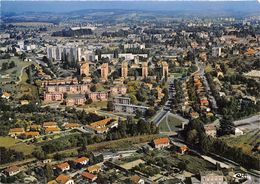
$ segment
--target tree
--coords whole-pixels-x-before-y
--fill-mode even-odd
[[[132,94],[130,96],[130,100],[131,104],[136,104],[138,102],[136,96]]]
[[[17,66],[16,65],[14,61],[11,61],[9,64],[9,68],[13,68]]]
[[[96,91],[96,85],[92,85],[90,89],[93,93],[94,92]]]
[[[54,175],[53,169],[51,165],[50,164],[46,164],[45,168],[44,169],[45,177],[46,177],[48,181],[52,179]]]
[[[177,166],[181,171],[184,171],[187,167],[186,163],[182,161],[178,163]]]
[[[3,71],[8,69],[8,63],[7,62],[3,62],[2,65],[1,71],[2,69]]]
[[[113,103],[110,99],[110,101],[108,101],[107,106],[107,110],[109,111],[113,111]]]
[[[157,112],[153,109],[155,108],[150,108],[146,111],[145,115],[148,117],[151,117]]]
[[[45,63],[49,63],[49,59],[45,56],[43,56],[42,61]]]
[[[187,134],[187,138],[186,139],[188,143],[196,143],[197,142],[198,134],[197,130],[195,129],[188,131]]]
[[[226,135],[233,134],[234,132],[235,126],[233,122],[232,117],[228,116],[224,116],[224,117],[220,123],[220,134],[222,135]]]

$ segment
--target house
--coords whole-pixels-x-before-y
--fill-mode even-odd
[[[129,97],[114,97],[113,99],[113,103],[122,104],[130,104],[131,98]]]
[[[108,99],[108,92],[106,91],[102,91],[104,92],[92,92],[88,93],[88,97],[93,101],[95,102],[96,101],[107,101]]]
[[[43,124],[43,128],[56,127],[57,127],[57,123],[55,122],[44,122]]]
[[[5,92],[4,91],[1,97],[7,99],[9,99],[11,97],[11,93]]]
[[[241,129],[237,128],[235,128],[235,135],[238,136],[243,135],[243,131]]]
[[[60,132],[60,128],[56,127],[49,127],[45,129],[45,133],[59,133]]]
[[[60,175],[56,178],[57,183],[60,184],[74,184],[74,181],[68,176],[62,174]]]
[[[62,101],[64,96],[63,97],[63,93],[55,92],[53,93],[44,93],[44,102],[49,103],[47,102]]]
[[[89,162],[89,158],[85,157],[81,157],[73,161],[77,164],[84,165],[85,165]]]
[[[144,184],[145,183],[143,179],[139,176],[137,175],[132,175],[134,176],[130,176],[130,178],[129,178],[131,182],[133,182],[135,184]]]
[[[26,132],[25,131],[24,128],[13,128],[9,130],[9,134],[7,135],[11,135],[9,136],[14,137],[22,134]]]
[[[20,104],[23,105],[28,105],[29,103],[29,101],[27,100],[20,100]]]
[[[201,184],[223,184],[224,182],[224,177],[222,172],[220,171],[203,171],[205,172],[200,172]]]
[[[103,133],[107,132],[109,128],[106,126],[111,123],[112,118],[107,118],[102,120],[101,120],[90,124],[89,127],[94,130],[95,130],[96,133]]]
[[[136,105],[128,104],[122,104],[114,103],[113,106],[114,109],[112,110],[115,112],[130,114],[135,114],[139,113],[144,114],[149,108],[150,107]]]
[[[80,127],[80,124],[76,123],[66,123],[68,124],[64,124],[65,129],[71,129]]]
[[[125,86],[112,86],[114,87],[110,87],[110,93],[113,95],[122,95],[126,94],[127,90],[127,87]]]
[[[217,131],[217,129],[215,125],[213,124],[206,124],[205,126],[204,124],[205,133],[210,136],[215,137],[216,137]]]
[[[92,173],[97,173],[101,171],[101,166],[100,166],[96,164],[96,165],[89,166],[87,169],[88,172],[94,174]]]
[[[62,163],[61,163],[56,166],[56,168],[62,171],[63,172],[69,170],[70,170],[70,165],[66,162]]]
[[[155,148],[160,149],[165,148],[163,147],[168,147],[170,145],[170,141],[168,137],[164,137],[162,138],[158,138],[153,140],[153,144]]]
[[[37,137],[41,134],[39,132],[35,131],[28,131],[30,132],[26,132],[21,135],[23,135],[27,138],[33,137]]]
[[[44,165],[45,164],[53,162],[52,161],[52,159],[46,159],[42,161]]]
[[[48,184],[58,184],[56,180],[52,180],[47,183]]]
[[[85,178],[90,181],[92,182],[96,180],[97,178],[97,176],[92,174],[88,172],[82,172],[82,174],[81,174],[83,178]]]
[[[30,130],[35,130],[33,131],[40,130],[41,129],[41,125],[33,124],[31,125],[30,126]]]
[[[188,149],[188,147],[184,144],[177,142],[173,142],[173,146],[176,150],[177,151],[181,154],[184,154]]]
[[[190,113],[191,119],[195,119],[199,118],[199,113],[197,112],[192,112]]]
[[[86,99],[85,95],[81,94],[73,94],[75,95],[70,95],[66,98],[65,103],[67,106],[75,106],[73,105],[77,106],[84,105],[86,101]]]
[[[21,171],[19,167],[17,166],[11,166],[7,168],[3,171],[9,176],[13,176],[17,174]]]
[[[49,85],[45,87],[47,93],[63,93],[76,94],[80,94],[81,92],[81,94],[89,92],[89,85],[87,84],[71,84],[67,85]]]

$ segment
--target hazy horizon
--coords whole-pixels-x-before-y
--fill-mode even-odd
[[[151,0],[147,1],[147,0],[138,1],[134,0],[116,0],[118,1],[110,0],[87,0],[79,1],[75,0],[71,1],[62,1],[58,0],[54,1],[50,0],[43,0],[39,1],[33,0],[23,0],[9,1],[5,0],[1,2],[1,11],[3,14],[7,13],[11,13],[40,12],[64,13],[69,12],[85,10],[116,10],[157,11],[161,11],[184,12],[192,13],[196,12],[197,14],[201,12],[200,11],[216,13],[215,14],[219,12],[220,16],[224,12],[230,12],[229,15],[234,14],[238,15],[240,14],[244,14],[248,15],[255,14],[259,15],[260,4],[255,0],[225,0],[227,1],[219,0],[178,0],[160,0],[162,1]]]

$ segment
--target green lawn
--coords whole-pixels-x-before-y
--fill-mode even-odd
[[[23,61],[19,58],[17,57],[13,57],[9,59],[2,59],[0,60],[0,64],[1,66],[3,62],[6,62],[11,63],[9,62],[14,61],[16,65],[16,67],[3,71],[0,71],[0,74],[3,75],[8,75],[8,78],[0,78],[0,83],[3,82],[9,82],[14,81],[14,82],[19,80],[18,77],[20,76],[21,70],[22,68],[31,64],[31,63],[27,61]]]
[[[222,137],[222,141],[223,140],[229,145],[233,147],[241,148],[242,149],[244,153],[251,154],[252,154],[252,150],[255,145],[260,142],[260,130],[258,129],[259,130],[254,130],[247,133],[243,135],[235,137],[226,136]]]
[[[13,138],[9,137],[5,137],[1,136],[0,139],[1,146],[8,148],[14,146],[18,141],[19,143],[19,141]]]
[[[10,137],[2,137],[1,135],[0,140],[1,146],[12,149],[17,151],[22,152],[26,155],[30,155],[34,150],[37,147],[32,144],[28,145],[25,143],[20,142],[20,140],[19,139],[15,139]]]
[[[174,131],[178,131],[181,127],[183,121],[172,116],[168,115],[168,125],[169,125],[171,130]],[[161,122],[159,125],[159,130],[162,132],[168,132],[170,131],[166,123],[166,116]]]
[[[107,101],[99,101],[97,102],[93,102],[90,104],[88,104],[82,107],[86,108],[93,108],[98,109],[107,108]]]
[[[26,72],[24,70],[21,77],[22,81],[18,84],[4,84],[2,88],[7,91],[11,92],[14,97],[19,98],[24,95],[31,95],[29,96],[37,97],[38,95],[37,89],[34,85],[27,83],[28,76]]]
[[[215,168],[215,166],[211,163],[199,157],[191,155],[185,154],[183,156],[182,154],[179,158],[186,163],[187,163],[187,171],[194,173],[197,173],[201,171],[214,170]]]

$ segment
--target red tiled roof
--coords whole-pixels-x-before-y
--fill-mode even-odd
[[[89,158],[85,157],[81,157],[77,159],[73,162],[80,163],[86,160],[89,160]]]
[[[70,177],[62,174],[60,175],[56,178],[56,181],[60,184],[66,184],[70,179]]]
[[[12,172],[19,171],[20,170],[19,167],[14,165],[15,166],[11,166],[5,169],[5,171],[9,173]]]
[[[169,144],[170,142],[169,138],[167,137],[163,137],[165,138],[160,138],[153,140],[154,144],[156,145],[165,144]]]
[[[24,128],[13,128],[8,131],[11,133],[24,132]]]
[[[95,180],[96,176],[90,173],[85,171],[85,173],[84,171],[81,175],[86,178],[91,180],[91,181]]]
[[[58,164],[57,167],[61,169],[63,169],[70,166],[67,162],[63,162],[65,163]]]

